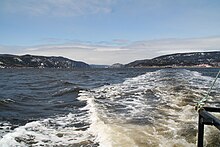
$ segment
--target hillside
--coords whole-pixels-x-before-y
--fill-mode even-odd
[[[125,67],[184,67],[188,66],[199,67],[219,67],[220,65],[220,52],[193,52],[191,53],[179,53],[167,55],[160,56],[152,59],[140,60],[135,61],[125,65]]]
[[[8,68],[21,67],[40,68],[89,68],[90,66],[84,62],[74,61],[67,58],[61,57],[56,57],[52,56],[52,57],[41,56],[25,55],[21,56],[5,54],[0,54],[0,68]]]

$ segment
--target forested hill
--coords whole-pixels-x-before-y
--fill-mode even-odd
[[[184,53],[180,53],[165,55],[161,56],[151,59],[141,60],[137,60],[128,64],[125,65],[125,67],[186,67],[190,66],[203,67],[219,67],[220,65],[220,52],[218,51],[214,52],[200,52]]]
[[[21,67],[40,68],[87,68],[91,67],[87,64],[83,62],[70,60],[70,59],[62,57],[55,57],[53,56],[49,57],[43,56],[25,55],[21,56],[6,54],[0,54],[0,68],[8,68]]]

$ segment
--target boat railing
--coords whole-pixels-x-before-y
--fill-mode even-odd
[[[220,114],[220,108],[208,107],[204,107],[197,112],[199,112],[198,129],[198,139],[197,146],[199,147],[203,147],[204,135],[204,125],[210,125],[214,126],[218,129],[220,130],[220,119],[216,118],[215,116],[208,112],[219,112]]]

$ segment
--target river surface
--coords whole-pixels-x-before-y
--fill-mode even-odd
[[[167,69],[77,69],[73,70],[53,69],[0,69],[0,147],[52,146],[57,147],[94,147],[98,146],[103,147],[196,147],[197,135],[198,115],[194,108],[196,102],[205,96],[219,69],[210,68],[194,69],[177,69],[169,68]],[[212,126],[205,126],[205,146],[210,147],[220,146],[220,132]],[[207,106],[211,106],[220,107],[220,80],[217,81],[208,99]]]

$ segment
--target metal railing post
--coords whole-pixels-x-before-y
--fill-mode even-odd
[[[214,126],[218,129],[220,130],[220,120],[210,113],[208,112],[220,112],[220,108],[206,107],[204,107],[198,111],[199,115],[198,126],[198,136],[197,147],[203,147],[204,143],[204,125],[209,125]]]
[[[198,139],[197,146],[199,147],[203,147],[204,133],[204,127],[203,118],[200,114],[199,116],[198,129]]]

